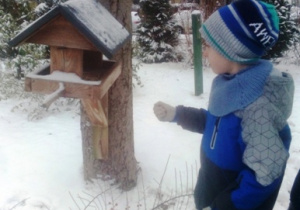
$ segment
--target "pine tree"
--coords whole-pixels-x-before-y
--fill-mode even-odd
[[[170,4],[168,0],[140,0],[141,16],[141,24],[137,31],[137,41],[139,45],[139,55],[143,62],[157,62],[176,61],[180,58],[176,53],[175,47],[178,45],[178,32],[175,27],[175,23],[172,17],[172,9]]]
[[[35,9],[35,13],[39,16],[41,16],[60,3],[68,1],[69,0],[35,0],[38,6]]]
[[[14,54],[12,50],[8,45],[7,43],[12,36],[14,35],[14,31],[17,30],[18,27],[15,22],[13,16],[9,13],[4,12],[5,10],[1,4],[0,6],[0,17],[1,15],[0,22],[0,58],[8,58],[12,56]]]
[[[291,5],[288,1],[284,0],[264,0],[264,2],[272,4],[275,6],[278,13],[279,19],[279,29],[280,31],[278,40],[274,47],[269,51],[267,55],[264,56],[265,59],[272,59],[282,57],[286,51],[287,51],[300,40],[300,32],[296,25],[295,21],[290,18]]]
[[[20,1],[4,0],[0,0],[0,6],[7,15],[9,13],[12,17],[12,18],[16,20],[21,21],[27,20],[28,21],[34,18],[34,14],[32,12],[33,7],[34,9],[35,3],[31,1],[18,0]]]
[[[28,71],[32,71],[38,64],[40,59],[46,58],[47,52],[47,48],[44,46],[40,46],[32,44],[18,46],[13,48],[8,45],[8,43],[12,38],[16,36],[18,32],[35,19],[37,15],[34,11],[36,5],[34,2],[25,0],[14,1],[8,0],[2,0],[0,3],[0,14],[1,18],[0,21],[0,58],[6,59],[8,66],[16,70],[16,77],[20,79]]]
[[[14,57],[16,53],[13,49],[8,46],[7,42],[20,30],[21,30],[21,25],[32,20],[33,20],[32,6],[33,5],[28,2],[21,1],[19,2],[7,0],[1,0],[0,3],[0,17],[1,15],[0,24],[0,58],[10,58]]]

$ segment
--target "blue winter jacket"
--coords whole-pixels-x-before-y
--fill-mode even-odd
[[[201,168],[199,172],[198,179],[194,194],[197,209],[202,209],[208,206],[218,210],[269,210],[273,209],[283,177],[286,164],[289,155],[288,151],[291,140],[291,133],[287,121],[291,113],[294,88],[293,81],[290,75],[274,69],[271,63],[262,60],[258,64],[244,70],[236,75],[219,75],[213,80],[208,110],[177,106],[175,121],[184,128],[196,132],[203,133],[201,148]]]

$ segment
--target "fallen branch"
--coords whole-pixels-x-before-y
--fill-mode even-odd
[[[29,199],[31,198],[28,198],[24,199],[18,203],[16,204],[11,208],[8,210],[12,210],[16,208],[16,207],[20,205],[24,205],[28,199]]]
[[[173,197],[159,204],[151,209],[152,210],[158,209],[159,207],[163,206],[169,202],[173,200],[175,200],[182,197],[186,197],[193,196],[193,194],[184,194],[186,195],[181,195]]]

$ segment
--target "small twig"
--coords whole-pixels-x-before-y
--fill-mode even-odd
[[[190,197],[188,195],[186,205],[186,210],[188,207],[188,205]]]
[[[188,192],[189,182],[188,184],[189,178],[189,177],[188,174],[189,176],[188,171],[188,166],[186,161],[186,192]]]
[[[183,187],[182,178],[181,171],[179,171],[180,184],[181,190],[181,194],[183,194]]]
[[[111,188],[108,189],[98,194],[87,204],[83,210],[86,210],[94,201],[96,199],[101,195],[106,193],[107,192],[111,190]]]
[[[69,193],[73,201],[76,205],[79,210],[80,210],[80,208],[76,201],[70,192]]]
[[[78,197],[81,201],[84,206],[86,202],[89,202],[89,199],[79,196]]]
[[[160,181],[158,191],[160,195],[163,180],[166,172],[170,157],[170,154],[169,156],[165,167],[161,180]],[[155,205],[157,198],[157,196],[156,196],[154,201],[154,205]]]
[[[94,196],[90,194],[89,193],[84,191],[83,193],[92,198],[94,198]],[[97,209],[101,209],[98,207],[98,203],[97,205],[96,201],[93,202],[94,204],[97,208]],[[88,202],[88,199],[84,199],[84,200]],[[98,197],[97,198],[98,200]],[[101,206],[101,203],[100,204]]]
[[[175,167],[175,196],[177,193],[177,171]]]
[[[160,207],[173,200],[177,200],[176,199],[188,196],[192,196],[194,194],[184,194],[186,195],[182,195],[176,196],[165,201],[152,208],[151,210],[158,209]]]
[[[21,204],[26,202],[26,200],[30,199],[30,197],[25,199],[24,199],[18,203],[16,204],[11,208],[8,210],[13,210],[14,209],[18,206],[21,205]]]
[[[183,193],[183,182],[182,181],[181,170],[179,176],[180,174],[180,178],[181,190],[181,196]],[[182,204],[181,202],[179,210],[180,209],[182,209]]]
[[[101,195],[101,199],[100,201],[100,197],[98,195],[97,199],[101,207],[101,209],[105,209],[106,210],[107,209],[106,200],[106,194],[105,194]],[[100,184],[99,180],[97,180],[97,184],[98,184],[100,190],[103,191],[103,187],[101,183]],[[102,206],[102,202],[101,201],[103,201],[104,205],[104,207]]]
[[[191,171],[192,181],[192,185],[190,186],[194,186],[194,176],[193,169],[193,165],[191,165]]]
[[[141,173],[142,183],[143,190],[144,200],[144,206],[145,210],[147,210],[146,200],[145,187],[143,177],[143,173]]]

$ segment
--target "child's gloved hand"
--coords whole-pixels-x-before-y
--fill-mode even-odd
[[[212,210],[212,208],[210,207],[207,207],[203,208],[203,210]]]
[[[160,121],[170,122],[170,121],[174,120],[176,112],[176,108],[165,103],[158,101],[160,102],[155,103],[153,109],[156,116]]]

